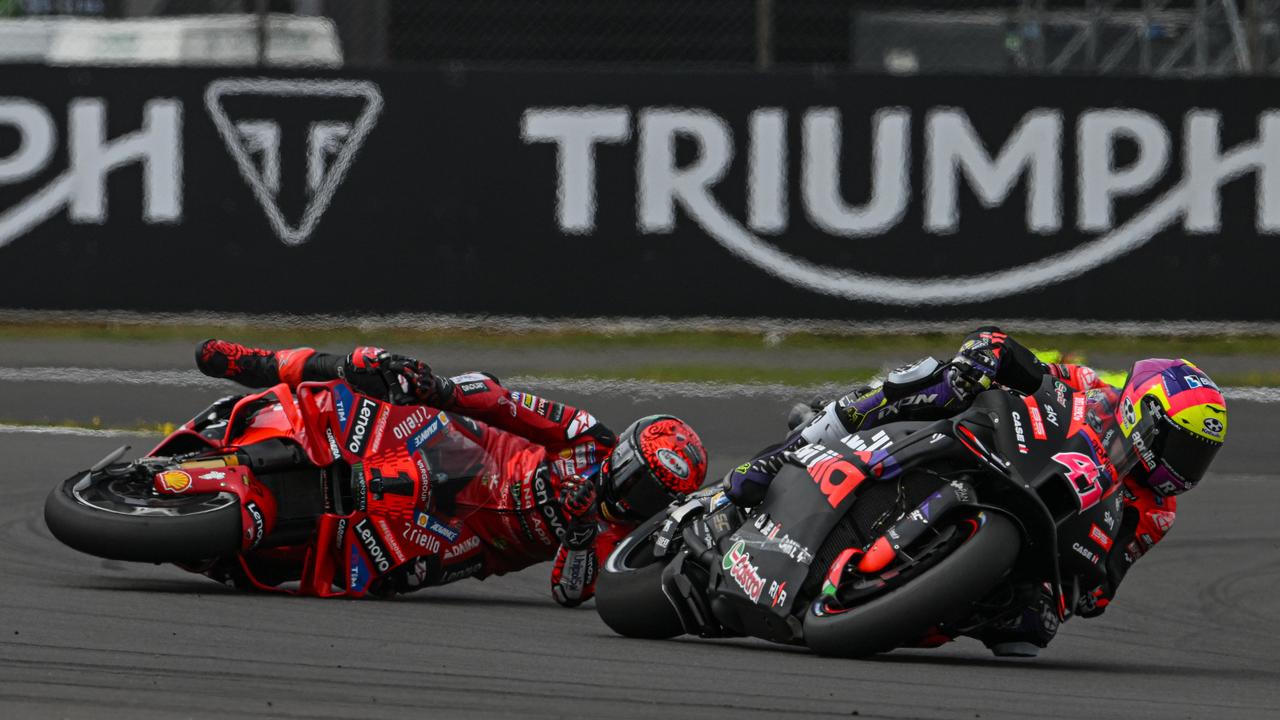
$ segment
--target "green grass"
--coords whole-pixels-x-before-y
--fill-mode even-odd
[[[833,384],[850,387],[882,375],[884,371],[867,368],[851,368],[839,370],[818,368],[769,368],[695,365],[691,366],[657,366],[584,371],[579,373],[566,373],[559,371],[540,373],[521,373],[525,377],[540,377],[548,379],[579,380],[641,380],[663,382],[706,382],[760,384],[779,384],[800,387]],[[1247,386],[1280,387],[1280,371],[1214,374],[1214,379],[1221,386]]]
[[[53,427],[98,430],[127,431],[149,434],[170,434],[180,425],[170,422],[136,422],[131,424],[111,425],[104,425],[99,417],[95,417],[86,422],[72,419],[31,421],[27,420],[0,419],[0,424],[24,427]]]
[[[565,373],[561,371],[551,371],[544,373],[521,373],[526,377],[541,377],[571,380],[637,380],[663,382],[706,382],[760,384],[779,384],[800,387],[833,383],[854,385],[882,374],[882,370],[869,368],[828,369],[797,367],[764,368],[711,365],[672,365],[583,371],[579,373]]]

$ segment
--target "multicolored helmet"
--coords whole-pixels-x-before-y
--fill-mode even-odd
[[[1153,490],[1163,495],[1176,495],[1192,488],[1200,481],[1225,440],[1227,428],[1227,415],[1224,397],[1212,380],[1198,367],[1186,360],[1146,359],[1135,364],[1122,391],[1116,414],[1121,431],[1129,438],[1134,456],[1134,468],[1142,468],[1134,474],[1140,478],[1145,474],[1145,482]]]
[[[641,418],[630,425],[620,434],[617,446],[601,466],[602,508],[607,519],[637,521],[647,519],[683,496],[698,489],[705,478],[707,470],[707,453],[697,433],[686,423],[672,416],[655,415]]]

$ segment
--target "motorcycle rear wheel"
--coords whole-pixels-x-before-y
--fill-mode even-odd
[[[667,559],[653,556],[654,541],[653,534],[666,518],[664,513],[643,524],[624,539],[610,556],[597,582],[596,593],[596,609],[601,618],[612,630],[626,637],[654,639],[665,639],[675,637],[685,632],[679,616],[662,589],[662,574],[668,563]]]
[[[825,600],[819,597],[806,612],[804,623],[805,642],[816,653],[827,656],[861,657],[891,650],[905,642],[921,636],[934,625],[963,614],[995,586],[1014,564],[1021,546],[1021,534],[1012,521],[1000,514],[987,512],[974,533],[938,561],[901,586],[847,609],[817,613]]]
[[[46,523],[56,538],[73,549],[102,558],[138,562],[194,562],[239,553],[242,525],[239,499],[232,493],[162,496],[155,493],[143,475],[130,473],[116,465],[99,472],[82,472],[59,484],[47,497],[44,512]]]

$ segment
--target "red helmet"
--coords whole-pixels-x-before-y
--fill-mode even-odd
[[[672,502],[700,487],[707,473],[707,453],[697,433],[686,423],[672,416],[656,415],[642,418],[632,423],[620,434],[618,443],[601,468],[602,510],[607,520],[644,520],[660,511]]]

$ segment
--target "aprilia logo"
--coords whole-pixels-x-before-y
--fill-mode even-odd
[[[815,444],[799,448],[795,454],[798,460],[805,465],[814,480],[832,508],[837,508],[841,503],[866,477],[862,471],[843,457],[819,444]],[[870,453],[862,452],[856,454],[865,461],[869,461]]]

